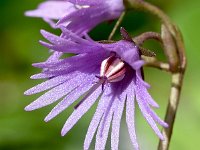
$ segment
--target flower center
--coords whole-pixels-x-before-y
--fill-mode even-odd
[[[126,70],[127,70],[126,65],[126,63],[119,58],[114,54],[111,55],[111,56],[104,60],[103,61],[101,64],[100,74],[100,78],[102,78],[106,79],[107,82],[117,82],[122,80],[125,76]]]
[[[110,83],[121,81],[125,76],[125,74],[127,70],[127,64],[119,58],[118,57],[117,58],[115,53],[112,53],[111,56],[106,59],[102,61],[101,66],[100,72],[100,76],[95,76],[100,79],[99,80],[99,81],[94,84],[87,93],[82,99],[74,108],[77,109],[92,93],[98,88],[102,85],[102,90],[103,92],[105,83],[109,82]]]

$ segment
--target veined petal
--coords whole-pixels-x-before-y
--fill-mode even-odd
[[[58,100],[64,96],[69,92],[71,91],[69,90],[73,90],[68,88],[67,89],[68,82],[67,84],[66,82],[62,84],[45,93],[45,94],[41,96],[37,99],[27,106],[25,108],[26,111],[30,111],[41,108],[45,106],[49,105]]]
[[[28,111],[30,111],[41,108],[48,105],[53,104],[51,103],[55,102],[61,98],[66,95],[82,83],[82,79],[83,80],[88,76],[84,74],[79,75],[75,78],[71,78],[67,81],[62,84],[61,84],[47,92],[43,95],[41,96],[36,100],[27,106],[26,106],[25,110]]]
[[[102,91],[100,87],[90,95],[78,108],[74,110],[74,111],[71,115],[67,120],[65,124],[62,129],[61,134],[63,136],[75,125],[78,121],[90,108],[95,102],[100,95],[101,91]]]
[[[137,95],[137,91],[136,94],[136,96],[137,102],[142,113],[146,120],[152,128],[157,135],[161,140],[164,140],[164,138],[162,134],[157,126],[155,122],[149,113],[146,109],[143,104],[142,99],[139,99],[141,98]]]
[[[135,83],[132,81],[129,86],[128,89],[127,95],[126,108],[126,121],[128,129],[128,130],[133,147],[134,145],[135,150],[139,150],[139,146],[137,140],[135,128],[135,90],[134,92]]]
[[[111,98],[110,103],[111,104],[113,105],[107,107],[109,107],[111,107],[109,109],[107,108],[108,112],[108,114],[104,113],[103,117],[102,118],[99,126],[98,129],[96,137],[95,150],[104,150],[105,148],[108,135],[110,126],[111,124],[112,117],[114,112],[114,108],[116,107],[116,103],[113,98]]]
[[[33,65],[34,67],[43,68],[58,68],[59,65],[59,68],[65,68],[69,66],[70,65],[75,62],[77,63],[79,59],[80,60],[84,59],[86,54],[79,54],[81,55],[77,55],[69,57],[68,58],[55,61],[47,61],[38,63],[34,63]]]
[[[124,92],[123,95],[119,98],[121,99],[116,99],[117,103],[116,101],[117,104],[115,105],[117,105],[115,111],[114,109],[114,114],[112,124],[111,139],[111,149],[114,150],[118,150],[119,142],[120,125],[120,124],[124,108],[125,101],[126,97],[126,95]]]
[[[71,31],[72,31],[77,34],[83,36],[84,33],[88,32],[97,25],[102,22],[115,19],[118,17],[119,17],[123,10],[123,3],[121,9],[116,8],[116,9],[111,6],[110,5],[108,2],[103,2],[90,7],[84,7],[68,15],[67,15],[58,21],[60,22],[57,23],[58,27],[60,24],[64,24],[68,23],[66,27]],[[79,23],[82,22],[81,24]]]
[[[148,104],[150,101],[147,100],[149,99],[147,99],[143,96],[148,94],[144,93],[148,91],[143,91],[141,90],[139,85],[141,84],[137,84],[136,89],[136,92],[141,101],[141,108],[142,106],[144,110],[145,108],[148,114],[149,113],[150,116],[157,122],[162,126],[164,127],[168,127],[167,123],[166,123],[152,110]],[[137,78],[136,80],[136,84],[137,83],[139,82]]]
[[[50,42],[53,44],[61,45],[66,43],[70,43],[68,44],[73,43],[75,43],[70,40],[64,39],[63,37],[59,36],[56,35],[51,33],[44,30],[42,30],[40,31],[44,38],[45,38]]]
[[[159,105],[156,103],[148,92],[146,88],[143,83],[140,82],[140,79],[137,78],[136,82],[138,90],[137,90],[139,94],[142,98],[143,99],[147,101],[147,103],[156,108],[159,108]]]
[[[46,81],[33,87],[25,92],[24,94],[26,95],[30,95],[34,94],[47,90],[56,86],[60,84],[61,84],[67,80],[70,76],[69,75],[67,76],[59,76]]]
[[[73,65],[73,67],[77,67],[79,66],[84,67],[85,65],[86,64],[91,66],[97,64],[97,63],[99,64],[102,60],[106,58],[107,55],[106,52],[92,52],[94,53],[85,54],[81,54],[73,56],[60,60],[50,62],[46,61],[47,62],[36,63],[32,65],[35,67],[44,68],[57,69],[55,70],[65,69],[65,70],[69,67]],[[93,63],[90,63],[91,62]]]
[[[99,124],[104,112],[105,112],[106,109],[109,103],[108,102],[109,97],[108,95],[111,91],[112,90],[108,87],[106,87],[104,92],[101,98],[100,98],[98,106],[94,115],[92,119],[88,128],[88,130],[85,138],[84,145],[84,150],[88,150],[93,138]]]
[[[148,83],[144,81],[141,74],[141,70],[136,70],[136,77],[138,81],[139,81],[141,85],[148,89],[149,88],[151,87]]]
[[[50,49],[52,49],[59,52],[65,52],[69,53],[80,54],[85,53],[92,52],[93,49],[97,49],[101,50],[101,48],[97,43],[96,45],[91,42],[85,43],[85,42],[81,44],[80,42],[80,45],[77,41],[73,41],[69,39],[66,39],[63,37],[55,35],[44,30],[41,30],[41,34],[50,42],[51,42],[51,44],[43,41],[40,41],[40,45],[41,44],[46,47]],[[88,44],[88,43],[92,43],[93,44]]]
[[[95,8],[81,9],[80,12],[76,12],[76,14],[80,13],[81,15],[84,11],[85,15],[83,16],[79,16],[73,17],[72,16],[71,21],[68,25],[67,28],[72,31],[79,35],[83,35],[83,33],[87,33],[88,32],[92,29],[97,25],[107,20],[112,20],[118,17],[115,17],[111,16],[107,10],[103,8],[93,7]],[[68,18],[64,18],[62,21],[68,20],[69,17],[71,17],[70,15]],[[82,22],[85,24],[80,24],[80,22]],[[99,13],[96,13],[97,12]]]
[[[147,103],[144,102],[144,108],[145,106],[147,111],[155,121],[162,126],[166,128],[168,127],[168,124],[163,121],[153,110],[149,107]]]
[[[61,57],[63,53],[62,52],[58,52],[54,51],[52,55],[48,58],[46,62],[50,62],[48,63],[58,61],[60,57]]]
[[[65,27],[61,27],[62,33],[64,38],[69,39],[70,39],[79,43],[80,44],[87,44],[93,46],[95,45],[96,47],[96,44],[99,44],[94,41],[92,41],[92,42],[82,38],[76,34],[69,30]]]
[[[86,77],[90,80],[85,81],[81,81],[83,82],[82,85],[81,85],[74,90],[70,93],[61,101],[57,104],[45,118],[46,123],[47,122],[55,117],[70,106],[72,104],[82,95],[92,86],[92,79],[94,78]]]

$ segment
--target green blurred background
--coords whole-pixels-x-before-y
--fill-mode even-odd
[[[1,18],[0,25],[0,150],[38,150],[42,149],[55,150],[81,150],[89,122],[96,107],[93,107],[65,137],[60,137],[60,131],[65,121],[73,109],[72,108],[64,112],[56,118],[48,123],[43,122],[45,116],[55,104],[45,108],[32,112],[25,112],[24,107],[40,95],[27,97],[23,95],[24,91],[34,85],[41,81],[30,80],[29,76],[40,71],[30,66],[34,62],[44,61],[49,55],[48,50],[38,44],[38,40],[43,38],[38,31],[42,28],[55,33],[60,33],[54,31],[45,23],[40,19],[24,17],[24,12],[30,9],[34,9],[43,0],[0,0],[0,14]],[[200,122],[200,94],[199,90],[200,78],[200,70],[198,66],[200,56],[200,46],[199,42],[200,28],[200,0],[172,0],[166,1],[152,0],[151,2],[162,8],[180,28],[183,34],[187,51],[188,65],[183,89],[173,134],[170,150],[195,150],[200,148],[200,136],[199,132]],[[170,76],[166,73],[150,68],[145,68],[146,79],[152,86],[150,91],[154,98],[160,105],[160,109],[156,110],[159,115],[164,118],[170,87]],[[133,11],[128,13],[122,25],[134,35],[150,30],[159,31],[160,24],[156,19],[148,14]],[[142,150],[152,150],[156,149],[158,139],[145,121],[137,107],[136,125],[139,142]],[[114,23],[104,23],[91,32],[91,36],[97,40],[102,39],[106,39]],[[125,150],[132,150],[129,138],[124,118],[123,117],[120,139],[120,149]],[[149,41],[146,45],[150,48],[155,50],[159,58],[164,58],[159,44],[153,41]],[[119,39],[119,33],[114,38]],[[106,149],[110,150],[109,143]]]

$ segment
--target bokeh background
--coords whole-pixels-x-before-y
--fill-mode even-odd
[[[49,55],[48,50],[40,45],[37,41],[42,38],[39,32],[40,28],[59,34],[59,31],[54,31],[44,22],[40,19],[36,18],[28,18],[24,16],[24,12],[30,9],[34,9],[43,0],[0,0],[0,84],[0,150],[46,150],[81,150],[89,122],[95,109],[95,105],[64,138],[60,136],[60,131],[66,119],[73,110],[72,108],[65,111],[60,115],[48,123],[44,123],[43,119],[55,104],[33,112],[25,112],[24,107],[40,95],[26,97],[23,94],[24,91],[34,85],[41,81],[30,80],[29,76],[40,71],[39,69],[35,69],[30,65],[34,62],[44,61]],[[199,149],[200,145],[199,139],[200,139],[199,129],[200,125],[200,71],[199,67],[200,61],[200,46],[199,42],[200,30],[200,0],[172,0],[164,1],[152,0],[151,2],[162,8],[180,28],[183,33],[187,52],[188,64],[187,70],[175,125],[170,150],[194,150]],[[169,74],[150,68],[145,68],[146,79],[152,86],[150,91],[156,101],[160,104],[160,109],[155,111],[163,118],[166,109],[168,97],[170,89],[170,78]],[[133,36],[145,31],[159,31],[160,23],[153,17],[146,13],[133,11],[128,13],[122,24]],[[137,108],[136,117],[136,123],[138,138],[142,150],[155,150],[158,143],[158,139],[146,122]],[[90,33],[95,40],[106,39],[114,24],[114,23],[103,23]],[[129,150],[133,149],[131,146],[124,118],[123,117],[120,139],[120,149],[125,150]],[[160,59],[164,59],[160,45],[153,41],[149,41],[144,45],[155,51]],[[120,39],[119,34],[116,34],[115,39]],[[109,149],[109,141],[106,149]]]

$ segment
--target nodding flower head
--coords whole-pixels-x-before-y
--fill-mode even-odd
[[[36,17],[41,17],[53,27],[55,28],[59,28],[59,26],[65,26],[69,30],[76,33],[81,36],[85,34],[97,25],[102,22],[117,19],[123,11],[124,9],[123,0],[69,0],[66,1],[62,0],[50,0],[52,1],[47,1],[40,4],[36,10],[28,11],[26,13],[27,16]],[[53,21],[55,20],[60,20],[57,24]]]
[[[74,53],[75,55],[71,57],[62,59],[54,59],[45,62],[33,64],[33,66],[38,67],[44,70],[40,73],[32,76],[33,79],[45,78],[46,81],[32,88],[25,92],[26,95],[34,94],[48,90],[48,91],[26,107],[25,110],[30,111],[49,105],[59,100],[58,104],[52,109],[50,113],[46,116],[45,121],[49,121],[66,109],[80,98],[82,99],[74,105],[74,110],[70,117],[66,121],[61,133],[64,136],[93,105],[97,101],[99,101],[94,115],[91,121],[85,138],[84,147],[85,150],[89,149],[91,142],[97,130],[96,139],[95,150],[104,150],[106,143],[111,123],[112,123],[111,140],[111,149],[114,150],[118,149],[119,140],[120,123],[124,108],[126,108],[126,121],[132,143],[135,149],[138,150],[139,148],[136,136],[134,116],[135,102],[136,101],[144,117],[160,139],[164,139],[156,123],[157,123],[166,128],[167,124],[161,119],[157,115],[153,110],[152,107],[160,107],[152,98],[148,92],[149,85],[143,80],[141,68],[145,62],[141,58],[139,49],[132,40],[130,36],[122,29],[123,40],[116,42],[107,44],[81,38],[77,35],[62,27],[63,38],[42,30],[41,33],[50,43],[41,41],[40,43],[46,47],[55,51],[65,53]]]

